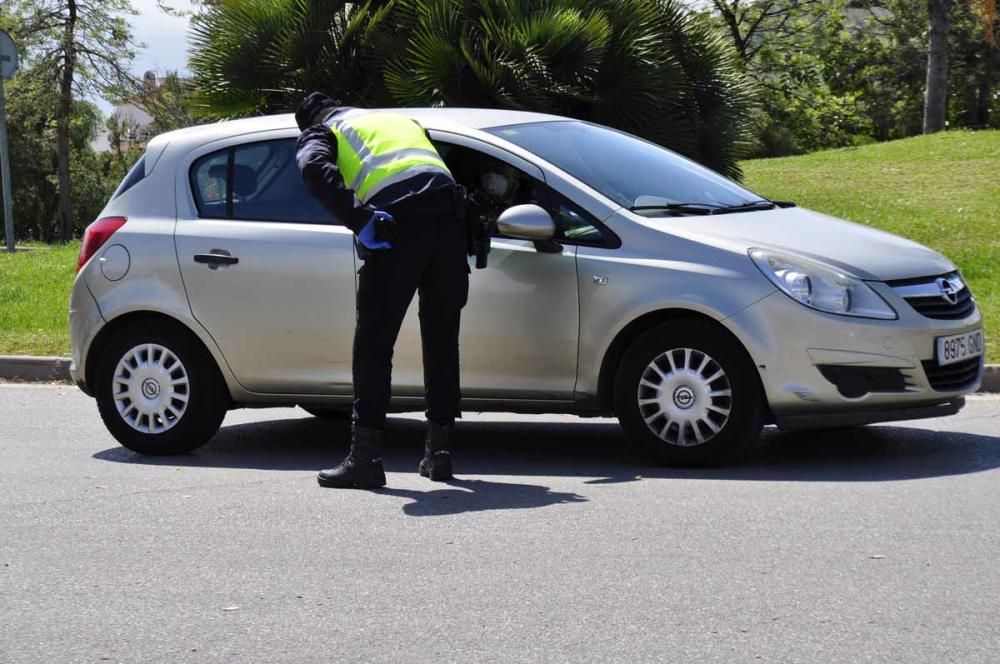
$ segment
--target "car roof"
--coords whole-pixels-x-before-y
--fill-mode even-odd
[[[464,128],[478,130],[501,126],[539,122],[567,120],[561,116],[521,111],[475,108],[400,108],[371,110],[388,111],[409,115],[427,129],[447,130]],[[164,143],[188,143],[194,145],[241,135],[266,131],[296,128],[294,115],[288,113],[212,123],[173,131],[159,135],[150,141],[149,146],[154,147]]]

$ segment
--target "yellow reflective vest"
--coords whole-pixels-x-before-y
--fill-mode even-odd
[[[342,118],[335,116],[329,127],[337,140],[337,166],[346,185],[363,205],[384,189],[422,173],[440,173],[453,177],[419,123],[402,114],[378,111],[347,112]]]

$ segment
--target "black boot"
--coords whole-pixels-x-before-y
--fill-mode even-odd
[[[450,442],[452,427],[443,427],[432,421],[428,421],[428,429],[425,450],[425,455],[419,466],[419,472],[421,476],[427,477],[434,481],[447,481],[453,479]]]
[[[335,488],[357,488],[361,489],[382,487],[387,483],[381,457],[382,432],[378,430],[354,426],[353,431],[353,439],[350,452],[343,462],[334,468],[320,471],[317,477],[318,482],[321,486]]]

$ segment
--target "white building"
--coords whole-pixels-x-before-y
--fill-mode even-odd
[[[151,137],[150,127],[153,122],[153,117],[141,106],[141,100],[137,99],[117,104],[109,117],[122,128],[122,149],[147,142]],[[101,126],[91,145],[96,152],[105,152],[111,150],[111,132],[105,124]],[[156,71],[147,71],[143,76],[143,93],[155,90],[163,85],[165,79],[157,76]]]

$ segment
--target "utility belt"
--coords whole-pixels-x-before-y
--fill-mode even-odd
[[[410,214],[418,214],[438,211],[453,214],[458,221],[465,224],[467,228],[467,255],[476,257],[475,265],[477,269],[487,268],[489,254],[491,249],[491,237],[493,228],[486,215],[481,214],[478,210],[470,210],[467,188],[460,184],[407,199],[391,207],[386,210],[395,217],[404,218]]]
[[[382,208],[394,217],[401,218],[413,217],[430,214],[450,215],[456,212],[455,199],[453,191],[454,187],[448,187],[412,196],[409,196],[397,203]]]

